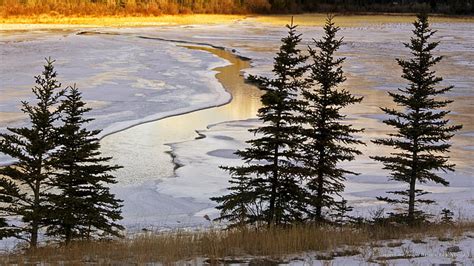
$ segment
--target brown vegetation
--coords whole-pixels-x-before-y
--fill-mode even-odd
[[[253,256],[266,256],[277,258],[287,255],[308,251],[330,251],[345,245],[353,247],[346,254],[353,255],[357,254],[357,246],[373,243],[380,240],[418,238],[433,237],[438,238],[459,236],[466,232],[474,230],[474,223],[469,222],[454,224],[435,224],[412,227],[388,225],[384,226],[341,227],[319,226],[306,225],[287,228],[274,228],[255,231],[251,230],[234,230],[230,231],[212,230],[197,232],[178,231],[170,233],[144,234],[129,239],[97,242],[77,242],[67,246],[59,246],[51,244],[25,253],[21,250],[0,257],[0,264],[36,264],[40,262],[57,263],[66,261],[70,264],[82,264],[87,262],[105,264],[120,262],[138,263],[157,262],[169,263],[186,260],[193,260],[199,257],[216,261],[223,258]],[[342,255],[335,252],[334,256]]]
[[[76,17],[81,16],[157,16],[165,14],[169,15],[198,13],[217,14],[277,13],[328,12],[345,13],[382,12],[399,13],[430,12],[446,14],[472,14],[474,7],[473,0],[439,0],[435,1],[419,0],[402,1],[382,0],[346,0],[342,2],[333,0],[215,0],[0,0],[0,17],[23,16],[36,16],[40,15]]]
[[[185,1],[182,4],[177,1],[157,0],[144,1],[136,0],[106,0],[102,1],[84,0],[0,0],[0,13],[3,17],[18,16],[36,16],[40,15],[61,16],[157,16],[165,14],[175,15],[180,14],[202,13],[223,14],[237,14],[257,12],[264,12],[269,10],[270,6],[266,0],[245,0],[242,5],[233,0],[207,0]]]

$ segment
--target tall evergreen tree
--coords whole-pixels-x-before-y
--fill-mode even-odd
[[[418,198],[428,192],[416,188],[416,183],[432,181],[446,186],[450,184],[436,172],[441,171],[454,171],[454,165],[448,162],[449,158],[446,154],[451,146],[448,142],[453,136],[454,132],[462,128],[462,125],[451,125],[446,117],[450,112],[442,109],[453,101],[434,98],[452,90],[453,86],[439,88],[439,84],[443,79],[435,74],[432,67],[442,60],[442,56],[433,56],[432,51],[438,46],[439,42],[430,42],[429,40],[435,33],[430,27],[427,15],[423,14],[418,16],[414,24],[413,36],[409,43],[405,43],[405,47],[410,49],[412,56],[409,60],[397,59],[403,71],[402,77],[408,81],[408,86],[395,92],[389,92],[394,102],[403,109],[403,111],[387,108],[381,108],[384,112],[392,117],[383,121],[386,124],[395,128],[397,133],[390,134],[388,138],[375,140],[374,143],[391,147],[397,150],[389,156],[374,156],[373,159],[382,162],[385,169],[390,170],[392,180],[400,181],[408,184],[408,189],[403,191],[394,191],[388,192],[399,196],[397,198],[379,197],[379,199],[393,204],[405,204],[408,208],[407,213],[403,214],[410,224],[418,218],[422,218],[422,211],[415,208],[418,203],[431,203],[431,200]]]
[[[251,147],[236,152],[245,162],[244,166],[234,167],[224,167],[231,175],[235,186],[231,188],[232,193],[227,196],[212,198],[220,204],[217,208],[222,210],[221,217],[241,217],[245,212],[250,223],[266,223],[270,225],[279,225],[303,219],[303,191],[299,183],[298,176],[301,171],[300,166],[296,162],[299,155],[297,149],[298,144],[302,141],[296,133],[300,130],[299,116],[294,115],[302,101],[296,99],[299,92],[308,86],[308,81],[303,77],[308,67],[304,64],[308,57],[303,55],[297,46],[301,41],[301,37],[296,31],[296,26],[292,24],[287,26],[290,35],[282,39],[282,44],[275,58],[273,73],[273,78],[251,76],[250,80],[256,82],[265,92],[261,99],[263,107],[258,111],[259,118],[263,122],[263,126],[249,131],[259,135],[258,138],[248,141]],[[251,205],[259,207],[250,213],[248,209]],[[247,204],[245,209],[242,204]]]
[[[111,172],[122,167],[115,165],[108,165],[109,157],[101,157],[99,140],[97,136],[101,130],[88,131],[84,125],[93,120],[83,116],[92,109],[85,107],[81,94],[76,87],[70,87],[62,103],[63,114],[61,119],[63,124],[59,129],[59,136],[58,141],[61,146],[54,154],[54,162],[56,174],[51,184],[59,193],[49,193],[49,199],[52,204],[51,211],[47,218],[48,223],[47,234],[61,237],[67,243],[76,238],[87,239],[92,238],[96,232],[104,236],[109,235],[118,236],[123,227],[115,222],[121,219],[121,201],[111,194],[108,185],[116,183],[115,179]]]
[[[342,108],[361,102],[362,97],[355,97],[345,90],[337,87],[346,80],[341,66],[346,58],[335,58],[334,54],[339,48],[342,43],[342,38],[337,40],[336,35],[339,29],[335,26],[332,16],[328,16],[324,27],[325,35],[321,40],[314,40],[314,46],[318,49],[308,48],[313,61],[311,65],[311,78],[316,86],[304,91],[304,104],[301,112],[304,118],[304,123],[308,125],[302,130],[302,134],[306,140],[301,146],[302,160],[306,169],[307,186],[311,193],[309,197],[310,217],[319,221],[324,220],[323,209],[340,209],[343,202],[337,202],[334,196],[339,195],[344,189],[345,174],[357,174],[353,172],[338,166],[340,162],[354,160],[355,155],[362,153],[354,147],[354,144],[364,144],[353,135],[364,130],[354,128],[349,124],[343,122],[345,116],[340,112]]]
[[[2,202],[0,209],[3,215],[21,217],[22,225],[9,223],[8,228],[16,232],[15,236],[28,241],[31,247],[36,247],[38,240],[38,231],[44,226],[44,222],[48,200],[45,193],[52,187],[47,183],[51,178],[51,172],[53,167],[51,154],[58,147],[55,123],[59,117],[58,99],[63,93],[61,85],[56,78],[57,74],[53,65],[54,61],[47,59],[42,74],[35,77],[37,85],[32,90],[38,101],[34,106],[27,102],[22,102],[22,111],[29,116],[31,125],[19,128],[8,128],[9,133],[0,133],[0,152],[5,154],[17,160],[16,164],[0,169],[0,198]]]

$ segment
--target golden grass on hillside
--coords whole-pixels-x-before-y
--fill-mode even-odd
[[[47,15],[20,17],[16,17],[0,18],[0,27],[4,29],[9,29],[16,26],[13,24],[46,24],[94,26],[128,26],[145,26],[168,25],[180,25],[203,24],[223,24],[235,22],[237,20],[246,18],[245,16],[237,15],[217,15],[198,14],[194,15],[170,15],[141,17],[126,17],[116,16],[94,17],[90,16],[80,17],[52,16]]]
[[[18,16],[0,17],[0,29],[7,30],[41,27],[49,27],[53,28],[58,27],[64,28],[81,26],[82,27],[95,27],[99,26],[112,27],[158,26],[163,25],[182,25],[205,24],[228,24],[233,23],[239,20],[247,19],[254,22],[279,26],[283,26],[289,23],[291,19],[291,15],[270,15],[258,16],[230,15],[204,14],[176,15],[146,16],[68,16],[43,14],[36,16]],[[347,27],[354,27],[381,24],[390,23],[411,23],[415,20],[415,16],[405,15],[355,15],[351,16],[339,15],[334,18],[338,26]],[[325,24],[326,14],[303,14],[294,16],[295,24],[303,26],[321,26]],[[435,23],[449,22],[452,23],[474,22],[474,17],[440,17],[434,16],[429,19]]]
[[[189,2],[185,5],[175,0],[150,0],[144,1],[126,0],[114,1],[66,0],[0,0],[0,25],[1,29],[12,29],[12,25],[6,27],[5,24],[53,24],[95,26],[150,26],[168,24],[176,24],[180,25],[191,24],[216,24],[229,23],[245,17],[242,15],[230,15],[247,13],[241,7],[235,6],[235,0],[210,0]]]
[[[214,260],[227,257],[268,256],[276,258],[286,255],[299,253],[307,251],[330,251],[342,246],[359,246],[374,243],[379,240],[398,239],[410,239],[415,241],[428,237],[455,237],[469,231],[474,231],[474,222],[453,224],[443,224],[415,227],[382,226],[378,227],[335,227],[297,226],[285,229],[275,228],[256,231],[248,230],[188,232],[180,231],[171,233],[147,234],[130,239],[105,242],[80,242],[74,243],[67,247],[50,245],[25,253],[19,252],[4,255],[0,257],[1,264],[52,263],[67,262],[68,265],[79,265],[87,262],[102,264],[113,264],[118,262],[137,263],[161,262],[166,263],[195,259],[199,257]]]
[[[263,8],[269,8],[269,4],[262,3],[268,0],[245,0],[245,4],[238,0],[194,0],[190,1],[176,0],[0,0],[0,16],[34,16],[46,14],[55,14],[67,16],[108,16],[112,15],[131,16],[142,16],[170,14],[170,15],[181,14],[201,13],[218,14],[240,14],[259,10]]]

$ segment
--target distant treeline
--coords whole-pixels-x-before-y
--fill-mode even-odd
[[[68,16],[75,15],[151,15],[174,14],[209,13],[226,14],[271,13],[331,12],[352,13],[374,12],[405,13],[428,12],[446,14],[474,14],[474,0],[0,0],[0,13],[5,16],[51,14],[64,15]]]

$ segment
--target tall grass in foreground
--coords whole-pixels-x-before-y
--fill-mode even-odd
[[[189,232],[179,231],[170,233],[146,234],[127,239],[102,242],[76,242],[66,246],[50,244],[28,252],[19,251],[0,256],[0,265],[13,263],[21,265],[41,262],[52,263],[66,262],[73,265],[91,262],[106,264],[119,262],[136,263],[159,262],[168,263],[185,260],[190,260],[199,257],[215,260],[226,257],[243,256],[268,256],[276,258],[285,255],[309,251],[329,251],[342,246],[359,246],[381,240],[396,239],[422,239],[426,237],[453,237],[458,236],[468,231],[474,231],[474,221],[452,224],[434,224],[410,227],[393,225],[353,227],[349,226],[339,227],[304,225],[285,228],[273,228],[261,230],[245,230]]]

